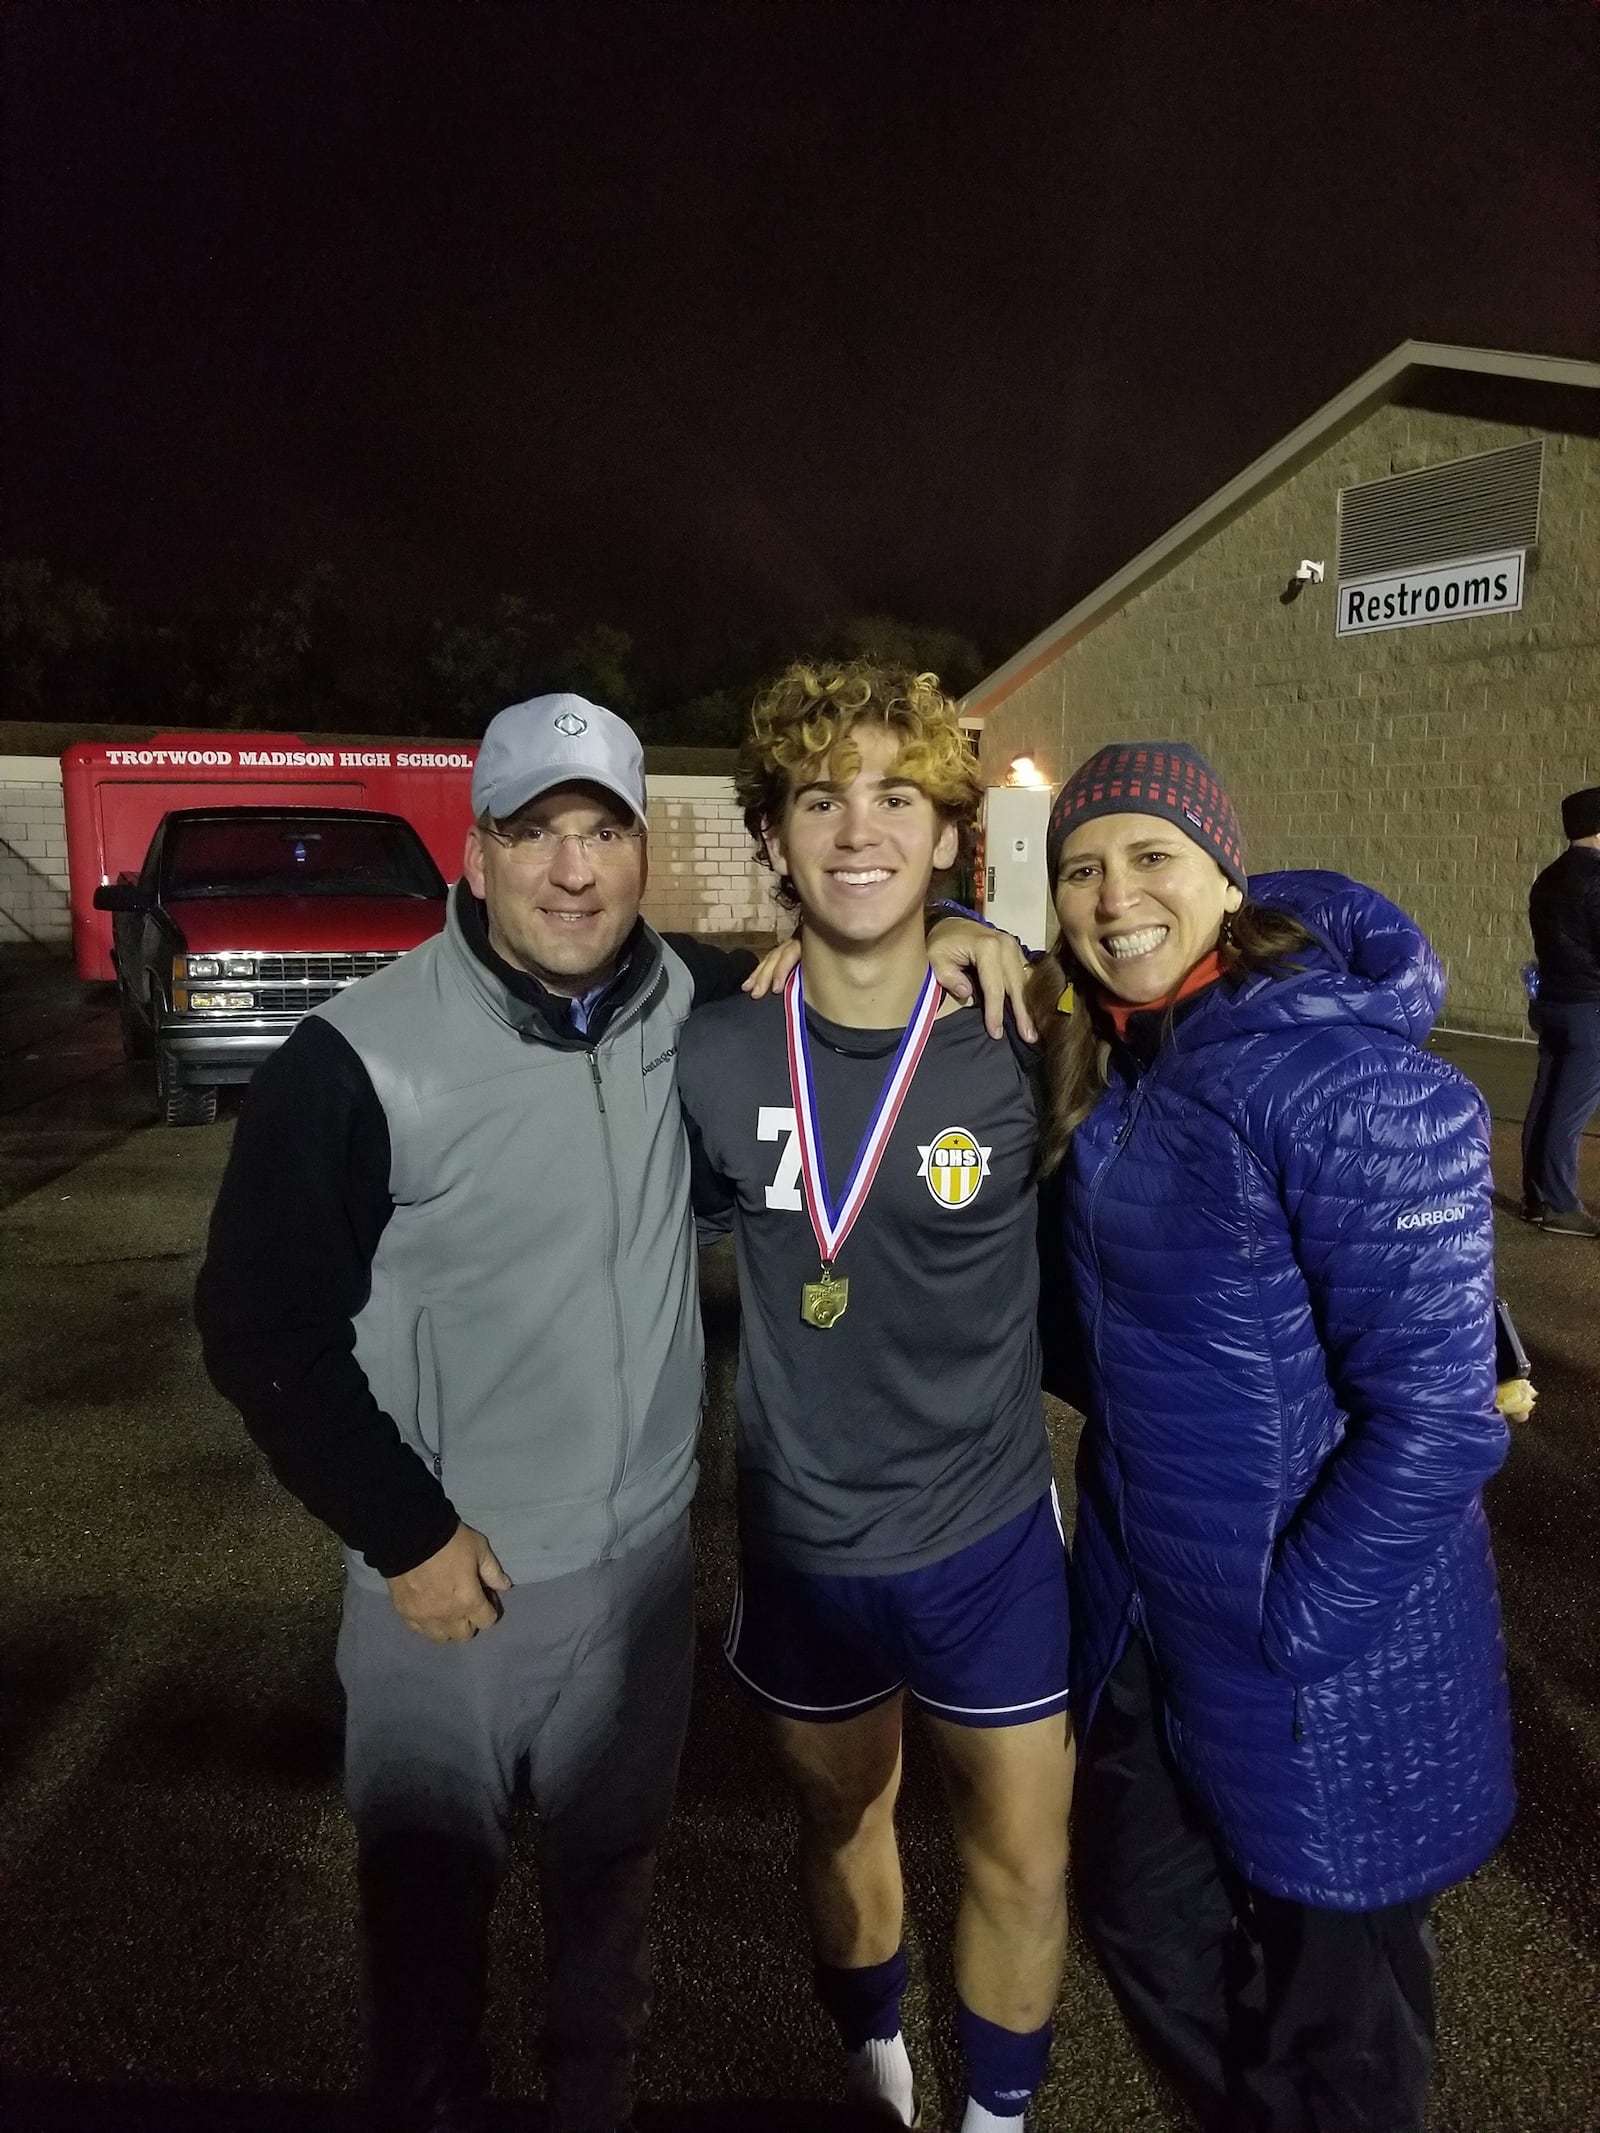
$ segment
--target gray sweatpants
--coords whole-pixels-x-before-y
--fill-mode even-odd
[[[359,1840],[365,2030],[381,2126],[467,2122],[488,2081],[481,2043],[490,1908],[505,1865],[513,1792],[524,1781],[539,1811],[546,1975],[545,2059],[552,2133],[610,2133],[630,2108],[633,2053],[649,2007],[647,1916],[655,1853],[669,1814],[687,1721],[693,1654],[693,1598],[687,1516],[651,1545],[568,1577],[520,1586],[503,1595],[503,1619],[467,1643],[434,1646],[404,1626],[386,1593],[347,1586],[337,1663],[346,1698],[346,1795]]]

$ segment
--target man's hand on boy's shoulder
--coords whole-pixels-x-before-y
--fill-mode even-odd
[[[927,934],[929,962],[944,991],[958,1001],[971,1004],[976,996],[981,1001],[986,1029],[993,1039],[1003,1036],[1008,1006],[1018,1034],[1031,1044],[1038,1038],[1026,1001],[1028,969],[1020,944],[1008,933],[962,917],[948,916],[938,919]],[[756,1000],[781,987],[800,957],[798,934],[774,946],[745,980],[742,989]]]

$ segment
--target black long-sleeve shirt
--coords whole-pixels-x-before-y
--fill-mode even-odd
[[[1539,874],[1530,891],[1529,918],[1539,970],[1539,998],[1558,1003],[1600,1003],[1600,851],[1580,846],[1572,846]]]

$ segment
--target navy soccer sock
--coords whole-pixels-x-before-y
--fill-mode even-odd
[[[846,2051],[857,2051],[870,2041],[892,2039],[901,2029],[900,2006],[908,1975],[903,1947],[882,1963],[845,1969],[818,1962],[814,1970],[818,1998],[835,2023]]]
[[[1048,2022],[1032,2032],[1016,2032],[977,2016],[958,1996],[956,2011],[957,2030],[966,2066],[969,2098],[994,2120],[1020,2122],[1033,2095],[1045,2078],[1052,2028]]]

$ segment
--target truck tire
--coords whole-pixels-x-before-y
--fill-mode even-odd
[[[183,1084],[178,1080],[176,1066],[171,1054],[163,1048],[157,1048],[155,1057],[157,1106],[161,1122],[170,1127],[206,1125],[214,1122],[217,1110],[217,1087],[213,1084]]]

